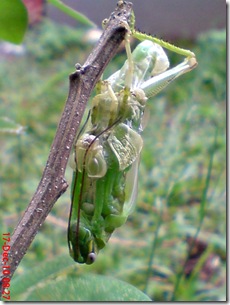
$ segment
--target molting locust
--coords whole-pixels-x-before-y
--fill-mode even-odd
[[[137,190],[138,164],[143,142],[141,135],[142,129],[142,120],[147,100],[159,92],[177,77],[195,68],[197,64],[194,53],[177,47],[157,38],[138,32],[134,28],[134,15],[130,26],[126,25],[128,32],[125,41],[127,59],[122,68],[105,80],[101,80],[97,85],[97,94],[93,99],[88,118],[76,140],[74,155],[74,170],[72,184],[72,201],[69,220],[68,233],[68,241],[70,254],[76,262],[90,264],[94,262],[97,254],[106,244],[114,230],[125,223],[134,206]],[[169,66],[169,61],[162,47],[187,57],[182,63],[171,69],[167,70]],[[142,41],[131,54],[130,41],[130,35]]]

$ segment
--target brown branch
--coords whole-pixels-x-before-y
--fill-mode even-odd
[[[65,171],[76,133],[83,115],[88,100],[95,85],[108,63],[115,54],[127,31],[124,22],[129,22],[132,9],[132,3],[123,3],[120,0],[116,9],[109,18],[107,26],[102,35],[98,43],[82,67],[78,63],[76,66],[76,71],[69,76],[70,84],[69,93],[63,113],[53,142],[51,148],[47,163],[40,182],[35,193],[22,218],[15,229],[9,244],[10,248],[9,255],[7,263],[10,267],[10,273],[9,277],[11,278],[29,247],[35,236],[42,225],[57,199],[66,191],[68,185],[64,177]],[[2,283],[3,274],[0,283]]]

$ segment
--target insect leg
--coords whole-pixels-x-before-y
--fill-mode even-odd
[[[155,37],[138,31],[134,29],[132,31],[132,36],[141,41],[145,40],[149,40],[155,43],[156,43],[162,47],[183,56],[190,58],[195,58],[195,54],[192,51],[178,47],[172,44],[161,39]]]
[[[125,87],[129,88],[130,89],[131,87],[133,75],[134,68],[133,64],[132,55],[130,44],[130,31],[127,32],[125,39],[125,46],[127,55],[128,71],[126,72],[125,79]]]
[[[195,57],[190,57],[192,58],[187,58],[180,64],[175,67],[160,74],[151,78],[142,84],[140,88],[144,91],[147,98],[149,98],[155,95],[163,89],[170,83],[175,79],[181,75],[190,71],[196,67],[197,63]]]

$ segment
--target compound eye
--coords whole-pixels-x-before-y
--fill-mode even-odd
[[[91,252],[90,254],[89,252],[86,263],[89,264],[91,264],[95,262],[97,255],[93,252]]]

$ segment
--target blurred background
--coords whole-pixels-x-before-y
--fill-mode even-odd
[[[12,281],[12,300],[44,301],[77,300],[76,290],[64,297],[64,291],[70,291],[70,283],[76,276],[97,274],[109,276],[126,281],[144,292],[156,301],[222,301],[226,299],[226,75],[226,2],[218,0],[165,0],[159,1],[147,0],[141,1],[133,0],[137,29],[169,41],[180,47],[190,49],[196,54],[199,65],[195,70],[179,78],[160,94],[148,102],[149,121],[143,133],[144,145],[141,158],[139,174],[139,188],[136,207],[126,223],[114,233],[107,246],[100,252],[97,262],[91,266],[78,265],[69,257],[66,234],[70,202],[70,189],[58,200],[18,268]],[[86,16],[99,27],[92,28],[72,19],[52,5],[40,0],[23,0],[29,11],[29,27],[22,45],[16,45],[0,42],[0,143],[1,147],[0,162],[0,219],[2,233],[13,231],[36,189],[43,171],[68,92],[68,75],[73,72],[76,61],[83,64],[101,34],[101,22],[115,9],[116,1],[100,0],[62,1]],[[127,57],[122,48],[105,70],[105,77],[118,70]],[[172,67],[184,59],[180,56],[167,52]],[[72,172],[69,166],[65,175],[70,185]],[[132,49],[139,42],[133,40]],[[193,246],[193,238],[198,235]],[[90,289],[95,290],[95,283]]]
[[[169,39],[182,38],[193,39],[200,33],[211,28],[216,28],[220,29],[226,27],[226,2],[218,0],[172,0],[174,1],[164,0],[159,1],[155,0],[145,0],[143,1],[136,0],[132,1],[136,19],[136,27],[147,33]],[[113,6],[116,1],[100,0],[95,1],[93,0],[66,0],[65,3],[89,17],[94,22],[99,26],[100,26],[103,19],[110,15]],[[52,20],[74,26],[75,22],[70,18],[53,7],[50,4],[47,8],[47,14]]]

